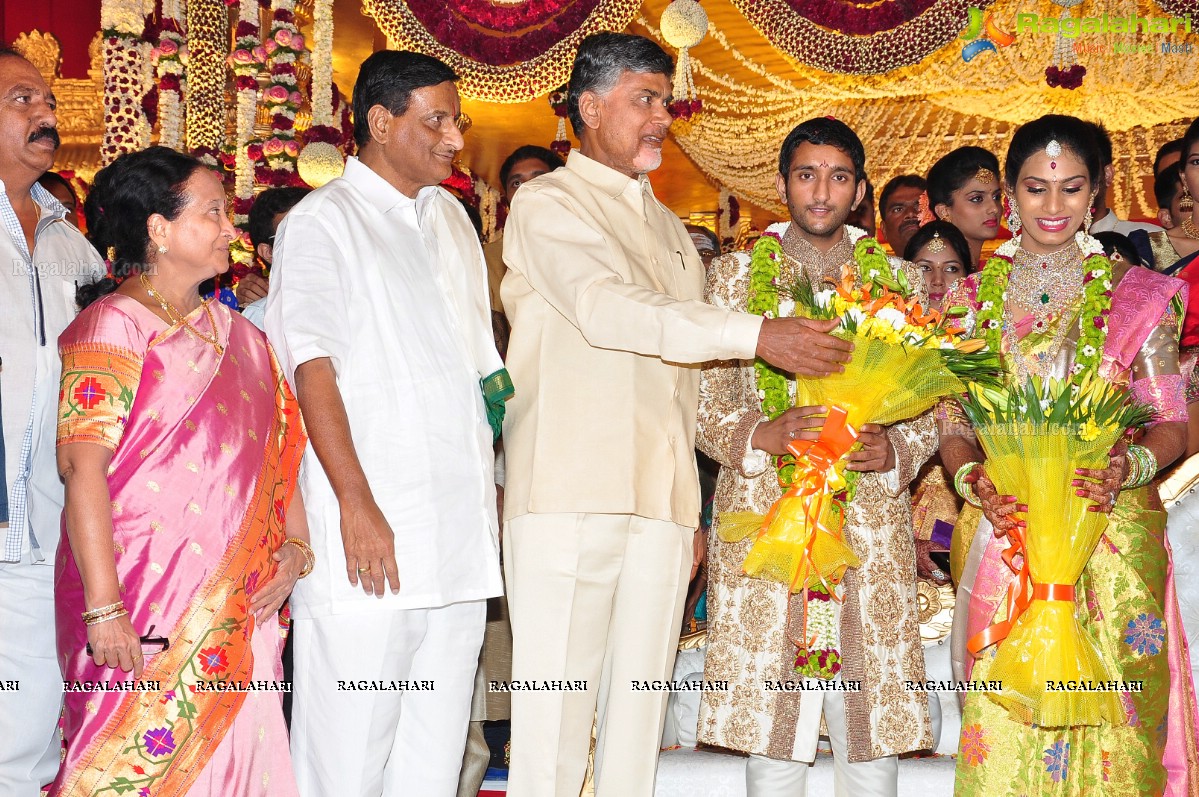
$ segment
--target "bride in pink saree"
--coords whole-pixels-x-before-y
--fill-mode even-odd
[[[68,489],[63,541],[56,567],[58,659],[64,676],[66,758],[51,795],[296,795],[282,710],[281,653],[285,633],[277,613],[294,582],[313,565],[300,505],[291,506],[305,437],[297,405],[262,332],[220,304],[199,302],[198,283],[227,269],[230,227],[219,180],[194,159],[160,147],[123,157],[100,173],[88,205],[89,227],[115,250],[114,273],[128,277],[118,289],[86,307],[59,340],[63,371],[58,433],[59,463]],[[148,251],[151,269],[137,267]]]

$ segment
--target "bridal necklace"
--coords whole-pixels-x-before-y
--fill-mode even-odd
[[[214,347],[218,355],[223,353],[224,348],[219,342],[216,321],[208,301],[202,301],[201,305],[204,309],[213,332],[212,336],[203,333],[188,321],[186,315],[181,312],[169,302],[154,288],[147,275],[143,272],[139,276],[140,283],[145,289],[150,297],[157,302],[173,325],[181,325],[194,337]]]
[[[1083,282],[1082,253],[1074,241],[1054,252],[1043,254],[1031,253],[1021,247],[1013,254],[1013,266],[1008,286],[1008,297],[1043,325],[1050,317],[1059,315],[1073,305],[1082,292]]]

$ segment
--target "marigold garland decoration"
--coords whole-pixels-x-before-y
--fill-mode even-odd
[[[734,6],[779,50],[802,63],[827,71],[851,74],[880,73],[919,62],[923,57],[954,40],[966,24],[969,7],[985,8],[995,0],[883,0],[879,2],[861,2],[857,0],[731,0]]]
[[[459,91],[467,97],[495,102],[513,103],[529,101],[567,83],[577,46],[588,35],[602,30],[623,31],[635,17],[641,0],[542,0],[512,5],[473,0],[363,0],[363,13],[373,17],[394,46],[414,50],[439,58],[460,74]]]
[[[187,124],[186,138],[188,150],[205,149],[220,150],[225,142],[226,107],[224,97],[227,75],[226,69],[229,41],[227,10],[223,0],[189,0],[187,11],[187,38],[189,55],[186,104]]]

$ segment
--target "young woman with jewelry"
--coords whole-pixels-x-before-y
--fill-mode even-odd
[[[305,438],[298,408],[262,332],[222,304],[200,301],[198,286],[229,268],[229,245],[234,235],[220,178],[192,157],[161,146],[121,157],[99,172],[85,207],[89,229],[100,250],[110,252],[112,277],[79,292],[84,309],[58,340],[62,364],[57,461],[66,485],[64,533],[55,570],[57,642],[65,686],[65,761],[49,794],[76,797],[115,793],[240,796],[260,793],[269,779],[271,794],[296,795],[282,710],[281,653],[285,633],[278,612],[297,579],[310,573],[315,563],[295,485]],[[112,682],[136,685],[109,692]]]
[[[953,529],[958,521],[962,502],[954,493],[938,456],[934,456],[921,468],[913,491],[912,506],[912,524],[915,540],[917,577],[938,585],[949,584],[951,574],[930,556],[934,553],[948,552]],[[946,293],[960,280],[973,271],[969,246],[960,231],[949,222],[934,220],[924,224],[914,232],[903,252],[903,259],[912,263],[922,275],[931,308],[939,308]]]
[[[937,161],[928,172],[927,183],[929,205],[936,218],[953,224],[965,236],[970,248],[972,264],[981,264],[983,244],[998,237],[1003,195],[999,180],[999,164],[997,158],[987,150],[973,146],[965,146],[952,151]]]
[[[1125,722],[1091,726],[1039,727],[1022,724],[983,691],[965,693],[955,794],[1158,795],[1192,793],[1197,756],[1195,696],[1165,537],[1166,515],[1150,480],[1184,450],[1186,410],[1183,379],[1178,368],[1177,335],[1186,289],[1182,282],[1142,268],[1110,263],[1096,240],[1088,235],[1091,200],[1100,172],[1100,156],[1084,123],[1074,117],[1049,115],[1024,125],[1014,134],[1005,163],[1005,186],[1013,208],[1009,223],[1018,236],[1000,247],[981,272],[957,284],[944,303],[967,308],[966,323],[1001,353],[1008,377],[1018,384],[1029,378],[1096,378],[1129,385],[1134,396],[1155,408],[1155,421],[1132,445],[1123,442],[1112,451],[1107,469],[1079,470],[1072,486],[1108,517],[1108,525],[1073,592],[1076,615],[1114,681],[1139,683],[1141,691],[1120,691]],[[983,648],[976,661],[966,661],[965,641],[1008,616],[1001,600],[1014,575],[1001,556],[1008,546],[1007,535],[1022,524],[1020,496],[999,496],[988,478],[985,458],[959,408],[950,404],[942,410],[941,454],[960,494],[985,516],[973,536],[960,522],[954,546],[966,548],[955,615],[954,653],[962,677],[986,681],[995,646]]]

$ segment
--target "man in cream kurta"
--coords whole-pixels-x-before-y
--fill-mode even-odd
[[[473,229],[459,203],[438,186],[464,141],[455,124],[460,112],[453,71],[437,60],[409,52],[379,51],[363,62],[354,94],[359,158],[349,158],[344,175],[310,194],[292,210],[279,229],[266,312],[266,330],[296,391],[312,443],[304,457],[300,483],[317,563],[312,573],[297,584],[292,600],[296,624],[292,756],[302,797],[389,796],[452,797],[456,792],[488,599],[500,593],[492,437],[479,380],[501,367],[491,336],[484,262]]]
[[[507,363],[517,389],[504,428],[508,477],[505,500],[505,563],[514,645],[512,710],[512,750],[509,792],[514,797],[577,795],[584,776],[593,716],[598,709],[595,785],[597,797],[648,797],[652,792],[666,694],[636,690],[634,684],[668,677],[673,661],[699,511],[699,491],[693,450],[699,369],[695,364],[714,359],[766,356],[786,370],[828,374],[845,356],[825,324],[756,318],[703,304],[704,267],[680,220],[654,197],[645,173],[657,167],[668,126],[672,63],[658,46],[641,37],[606,33],[587,38],[578,50],[567,102],[581,145],[564,168],[526,183],[515,195],[505,234],[506,275],[500,292],[513,327]]]
[[[897,754],[933,746],[926,695],[905,688],[905,684],[924,680],[923,651],[919,634],[909,483],[938,445],[932,413],[887,428],[865,423],[859,431],[862,450],[849,455],[849,468],[860,472],[854,499],[847,504],[842,533],[861,564],[847,570],[837,602],[826,601],[814,608],[805,629],[803,594],[791,594],[789,585],[745,575],[742,567],[756,534],[734,543],[720,540],[725,517],[738,513],[765,515],[782,494],[774,461],[791,439],[816,439],[824,416],[794,408],[771,420],[763,416],[756,373],[751,362],[709,364],[700,379],[699,448],[722,464],[715,500],[716,514],[709,561],[709,642],[704,679],[728,681],[730,690],[703,694],[698,737],[703,742],[750,753],[746,775],[747,797],[803,797],[808,765],[814,759],[823,716],[833,749],[835,797],[895,795],[897,787]],[[798,125],[783,144],[777,188],[793,219],[766,229],[781,241],[780,286],[837,280],[848,265],[857,278],[854,245],[866,232],[843,224],[856,198],[860,201],[865,177],[865,153],[856,135],[838,120],[820,118]],[[706,295],[716,306],[744,310],[749,300],[751,255],[740,251],[723,256],[712,263]],[[798,644],[813,635],[821,629],[815,649],[838,649],[843,668],[835,678],[807,678],[795,672]],[[905,269],[911,285],[923,284],[913,265],[891,257],[892,270]],[[794,314],[794,303],[780,287],[779,315]],[[826,622],[815,619],[817,612],[833,615]],[[787,382],[793,400],[795,381]]]

